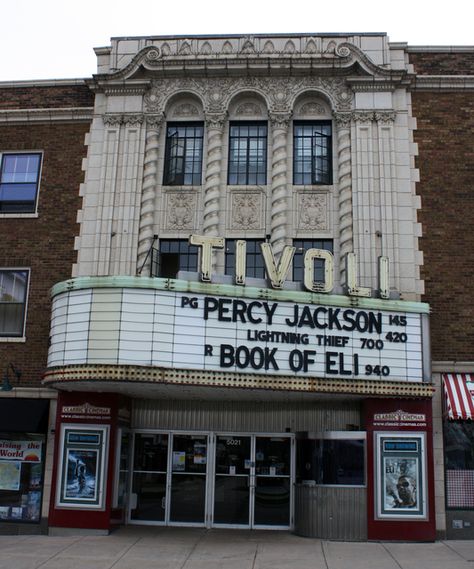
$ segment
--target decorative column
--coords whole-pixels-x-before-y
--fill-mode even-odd
[[[221,179],[222,165],[222,149],[223,133],[226,117],[225,113],[208,113],[206,117],[207,145],[206,174],[204,192],[203,234],[209,236],[219,236],[220,216]],[[212,263],[214,271],[216,268],[216,256],[214,253]]]
[[[340,252],[340,268],[339,272],[341,285],[345,284],[346,277],[345,272],[346,271],[345,262],[346,254],[354,251],[353,236],[352,186],[351,143],[351,113],[334,113],[334,118],[337,129],[338,174],[339,200],[339,230]]]
[[[272,167],[271,198],[271,230],[270,241],[274,252],[275,258],[279,258],[286,244],[289,206],[287,187],[288,182],[287,177],[287,146],[288,130],[291,117],[290,113],[271,113],[270,118],[272,130]]]
[[[146,115],[146,135],[143,180],[139,229],[137,271],[142,269],[141,274],[144,276],[150,276],[151,259],[149,258],[145,267],[143,265],[153,243],[156,192],[159,142],[160,129],[163,119],[163,114],[155,114],[151,115]]]

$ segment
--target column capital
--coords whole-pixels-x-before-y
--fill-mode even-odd
[[[340,128],[350,128],[352,117],[351,113],[349,112],[333,112],[333,117],[337,127]]]
[[[285,112],[270,112],[269,115],[270,122],[273,129],[278,128],[287,130],[289,127],[292,115],[291,113]]]
[[[156,113],[152,114],[146,114],[145,117],[147,127],[151,130],[159,130],[162,125],[164,121],[164,114],[162,113]]]
[[[206,113],[205,117],[206,125],[208,129],[218,130],[223,131],[227,118],[227,113]]]

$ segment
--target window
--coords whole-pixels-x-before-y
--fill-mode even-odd
[[[361,486],[365,484],[365,433],[357,432],[332,432],[328,431],[315,439],[303,439],[298,441],[297,450],[297,463],[298,479],[303,480],[314,480],[316,484],[327,485],[338,485]]]
[[[472,489],[474,486],[474,448],[473,444],[474,436],[474,424],[470,421],[444,421],[444,437],[446,480],[446,507],[449,509],[474,509],[474,493]]]
[[[327,121],[319,121],[317,122],[296,122],[294,125],[294,158],[293,162],[294,174],[294,185],[305,185],[332,184],[332,139],[331,122]]]
[[[267,125],[264,123],[257,123],[239,122],[241,123],[230,123],[229,148],[228,184],[233,185],[266,185],[267,152]]]
[[[165,154],[164,185],[201,185],[203,137],[203,125],[200,123],[178,123],[168,125],[167,130],[166,147]]]
[[[28,281],[28,270],[0,270],[0,337],[22,337],[24,334],[24,327]]]
[[[155,250],[155,254],[152,260],[152,275],[164,278],[176,278],[178,271],[187,271],[196,272],[198,265],[198,247],[189,244],[188,240],[172,240],[160,239],[159,251]]]
[[[265,267],[263,257],[260,248],[260,244],[265,240],[254,240],[246,240],[246,276],[256,278],[265,278]],[[229,275],[235,275],[235,254],[236,240],[228,239],[230,240],[226,240],[225,273]]]
[[[304,278],[304,257],[306,250],[313,248],[326,250],[332,253],[333,251],[333,241],[329,239],[322,239],[318,240],[294,240],[293,245],[296,249],[293,261],[293,281],[303,282]],[[314,259],[315,266],[314,277],[315,281],[324,281],[324,261],[321,259]]]
[[[4,153],[1,157],[0,184],[0,213],[34,213],[36,210],[36,205],[40,173],[41,159],[41,153]]]

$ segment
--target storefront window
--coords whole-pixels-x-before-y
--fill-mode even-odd
[[[36,522],[40,520],[41,510],[44,464],[45,437],[41,435],[22,433],[0,433],[0,521],[13,521]]]
[[[306,481],[310,480],[319,485],[338,485],[361,486],[365,484],[365,437],[353,438],[346,434],[347,438],[344,438],[344,433],[322,433],[320,438],[314,438],[302,439],[298,441],[298,479]]]
[[[446,421],[444,424],[446,480],[446,494],[447,508],[460,509],[474,509],[474,447],[472,442],[474,439],[474,423],[467,421]]]

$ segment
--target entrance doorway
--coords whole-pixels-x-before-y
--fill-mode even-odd
[[[221,527],[288,529],[292,526],[294,464],[294,438],[290,435],[261,434],[188,433],[143,431],[134,433],[133,463],[129,512],[129,523]]]

